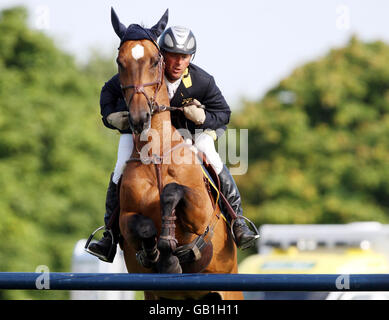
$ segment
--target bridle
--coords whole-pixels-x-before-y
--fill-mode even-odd
[[[158,44],[154,41],[150,39],[158,49],[159,60],[158,63],[158,73],[157,80],[148,83],[140,84],[134,85],[136,84],[124,85],[120,84],[124,100],[125,100],[125,90],[130,89],[134,89],[133,93],[130,97],[128,104],[128,108],[130,106],[133,98],[135,94],[143,94],[147,101],[150,111],[151,116],[157,113],[167,111],[175,111],[177,110],[182,111],[185,106],[177,107],[160,105],[157,103],[156,98],[159,91],[162,86],[164,75],[165,64],[163,56],[161,52]],[[153,97],[151,99],[145,91],[145,87],[149,86],[156,86]]]
[[[129,107],[135,94],[143,94],[147,101],[150,111],[151,115],[155,114],[154,113],[166,110],[166,108],[160,107],[156,101],[157,95],[161,87],[163,82],[164,72],[165,65],[163,57],[160,51],[159,52],[158,69],[158,73],[157,80],[147,83],[134,85],[134,84],[123,86],[121,83],[120,85],[122,92],[124,98],[125,96],[125,90],[130,89],[134,89],[134,91],[130,97],[128,104]],[[151,99],[145,91],[145,87],[149,86],[156,86],[153,97]]]

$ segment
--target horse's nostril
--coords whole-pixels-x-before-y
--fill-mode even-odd
[[[145,112],[142,117],[143,123],[144,128],[148,127],[150,124],[150,122],[151,116],[149,112]]]
[[[147,112],[145,122],[148,123],[150,119],[150,114],[151,113]]]

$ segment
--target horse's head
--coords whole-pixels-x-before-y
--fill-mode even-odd
[[[126,104],[129,109],[129,115],[130,127],[135,134],[140,134],[144,129],[148,129],[151,124],[151,118],[159,90],[163,82],[164,62],[157,43],[157,39],[166,27],[168,18],[168,9],[157,24],[150,29],[147,29],[137,24],[132,24],[127,28],[120,22],[114,10],[112,8],[111,13],[112,24],[115,31],[121,40],[117,60],[120,82],[123,94]]]

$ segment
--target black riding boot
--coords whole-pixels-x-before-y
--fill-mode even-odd
[[[259,235],[250,230],[247,225],[244,219],[238,216],[243,216],[243,212],[241,204],[241,199],[240,194],[234,180],[227,167],[224,165],[223,169],[219,175],[220,185],[221,191],[227,200],[238,217],[234,223],[233,227],[233,231],[237,247],[242,249],[246,249],[254,245],[257,238],[259,238]],[[227,213],[227,209],[223,211]],[[230,221],[232,220],[230,216]]]
[[[117,185],[112,181],[113,173],[112,175],[109,184],[106,197],[106,212],[104,217],[105,227],[105,231],[101,240],[96,243],[92,243],[87,250],[92,254],[96,255],[99,259],[103,261],[112,263],[116,254],[118,239],[118,229],[113,226],[107,227],[109,224],[112,225],[114,224],[109,220],[112,218],[114,212],[117,208],[119,203],[119,199],[117,189]]]

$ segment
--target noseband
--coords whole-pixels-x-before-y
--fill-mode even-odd
[[[157,80],[152,82],[141,84],[124,86],[120,84],[121,90],[122,88],[123,97],[125,97],[125,89],[135,89],[129,100],[128,107],[129,107],[135,94],[143,94],[145,97],[149,106],[151,115],[157,112],[163,111],[166,109],[163,107],[158,105],[156,101],[156,97],[162,85],[163,80],[165,63],[161,52],[159,52],[158,71],[158,75]],[[154,97],[150,98],[145,91],[145,87],[149,86],[157,86],[154,93]]]

